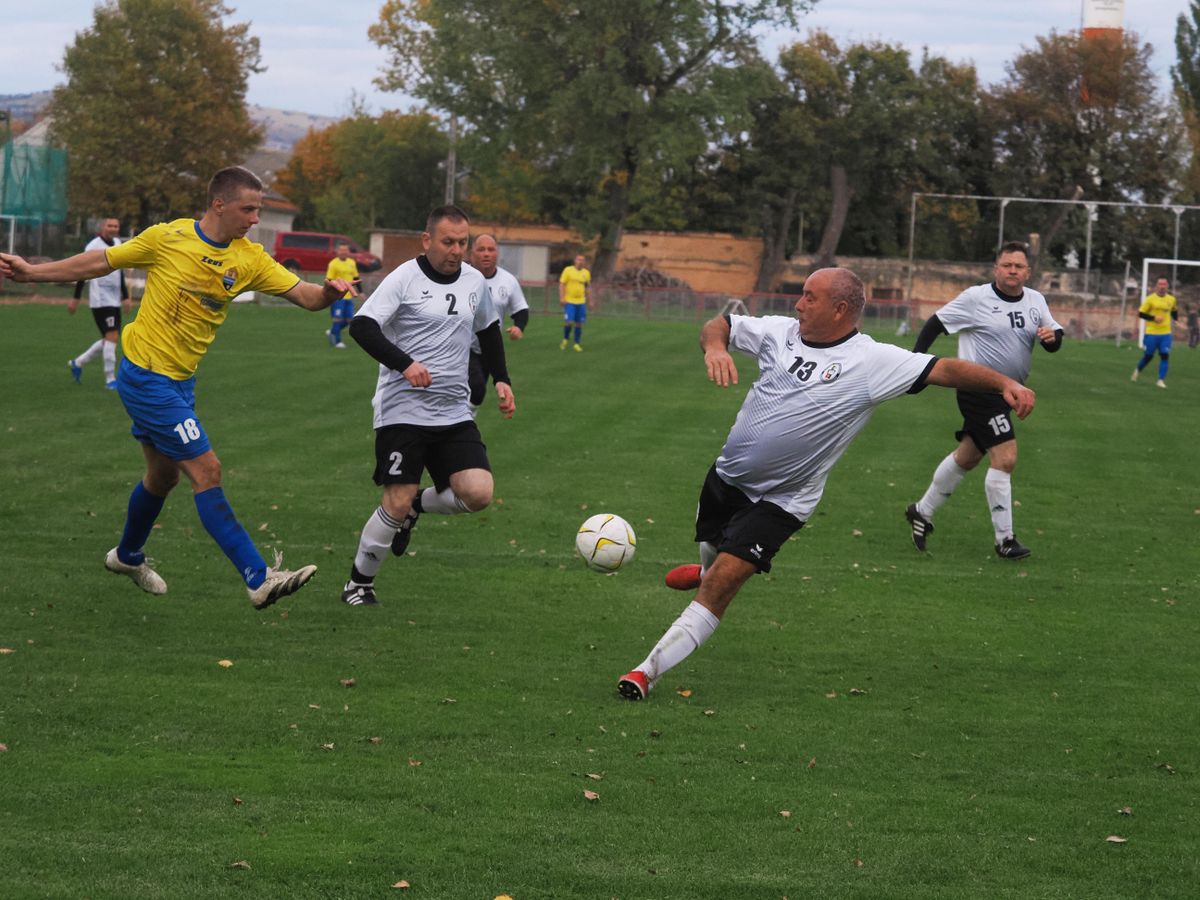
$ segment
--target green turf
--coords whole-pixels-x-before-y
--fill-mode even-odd
[[[1127,380],[1137,352],[1079,343],[1034,359],[1039,408],[1020,426],[1016,529],[1035,555],[1021,564],[996,559],[978,471],[939,514],[929,556],[912,550],[903,513],[953,443],[953,394],[939,388],[885,405],[835,470],[815,518],[739,596],[717,634],[639,705],[617,699],[614,679],[641,659],[688,599],[661,586],[669,566],[694,559],[690,528],[697,492],[754,370],[742,359],[743,386],[723,392],[706,383],[693,324],[600,319],[588,325],[584,353],[560,352],[557,320],[535,316],[524,342],[508,344],[519,410],[510,423],[488,408],[479,417],[497,477],[497,503],[479,515],[421,521],[408,558],[388,561],[378,580],[381,609],[348,609],[337,600],[362,524],[374,507],[370,400],[376,368],[359,349],[330,350],[321,317],[286,308],[236,308],[200,369],[198,411],[224,464],[227,496],[258,543],[322,568],[309,588],[262,614],[252,611],[235,572],[203,531],[185,487],[172,496],[148,547],[171,591],[155,599],[102,570],[141,463],[117,397],[103,389],[97,362],[75,387],[63,362],[94,339],[90,320],[54,306],[0,306],[0,358],[4,359],[0,515],[0,665],[0,897],[390,897],[395,896],[470,898],[1048,897],[1192,897],[1200,880],[1197,685],[1200,676],[1195,428],[1200,355],[1177,349],[1167,392]],[[573,555],[574,528],[597,511],[619,512],[639,531],[637,560],[612,578],[588,573]]]

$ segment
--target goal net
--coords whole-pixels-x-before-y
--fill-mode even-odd
[[[1161,277],[1167,278],[1173,292],[1177,291],[1176,276],[1178,267],[1200,267],[1200,260],[1175,259],[1171,258],[1143,258],[1140,292],[1135,300],[1140,308],[1141,300],[1151,292],[1151,283]],[[1137,329],[1137,344],[1141,347],[1144,337],[1145,321],[1139,317]],[[1123,321],[1126,313],[1126,296],[1122,296],[1121,316]],[[1117,331],[1117,346],[1120,346],[1121,329]]]

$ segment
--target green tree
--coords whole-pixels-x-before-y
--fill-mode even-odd
[[[447,141],[436,118],[427,113],[405,114],[389,111],[375,117],[358,108],[352,116],[319,131],[310,131],[294,148],[288,163],[278,174],[275,186],[302,209],[297,224],[321,230],[348,233],[360,239],[373,227],[422,229],[429,210],[442,201],[442,180],[438,172],[447,151]]]
[[[53,136],[67,148],[71,161],[68,187],[70,202],[76,211],[118,215],[144,226],[179,214],[194,214],[203,207],[207,180],[216,169],[241,161],[262,136],[247,114],[245,97],[248,75],[262,71],[258,40],[250,35],[248,24],[225,25],[222,18],[234,12],[218,0],[110,0],[95,7],[93,25],[79,33],[65,53],[62,68],[68,82],[55,90],[50,110]]]
[[[593,269],[598,278],[610,274],[642,175],[686,167],[705,152],[710,138],[739,114],[740,65],[755,56],[754,33],[764,28],[795,24],[814,0],[750,0],[738,3],[696,0],[387,0],[369,35],[390,54],[390,67],[381,82],[384,88],[406,90],[436,108],[455,114],[470,128],[472,158],[495,165],[514,155],[535,165],[545,178],[545,197],[561,197],[560,219],[588,236],[599,234],[599,250]]]
[[[1181,186],[1184,135],[1177,112],[1160,95],[1155,79],[1151,47],[1129,32],[1120,40],[1089,41],[1076,33],[1038,37],[1036,46],[1021,53],[1009,66],[1007,78],[987,98],[987,112],[994,130],[995,190],[1005,195],[1165,204],[1175,198]],[[1124,216],[1102,211],[1096,220],[1093,238],[1093,260],[1104,266],[1141,255],[1160,255],[1170,244],[1171,215]],[[1042,250],[1061,259],[1071,251],[1083,252],[1086,217],[1065,207],[1048,212],[1029,204],[1010,210],[1013,234],[1023,229],[1042,234]]]
[[[1191,147],[1191,159],[1185,179],[1187,199],[1193,203],[1200,195],[1200,1],[1192,0],[1187,14],[1180,14],[1176,21],[1175,43],[1177,60],[1171,71],[1176,97],[1180,105]]]

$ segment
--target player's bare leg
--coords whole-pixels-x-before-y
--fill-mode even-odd
[[[712,565],[706,571],[695,599],[667,630],[643,662],[619,680],[618,691],[623,697],[633,700],[645,699],[655,682],[666,672],[681,662],[711,637],[729,604],[744,584],[758,569],[756,565],[726,553],[719,553]]]

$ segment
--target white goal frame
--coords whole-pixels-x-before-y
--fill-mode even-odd
[[[1169,258],[1144,258],[1142,266],[1141,289],[1138,306],[1140,307],[1141,299],[1149,295],[1149,271],[1152,264],[1168,265],[1172,267],[1171,283],[1174,291],[1175,269],[1180,266],[1200,267],[1200,260],[1193,260]],[[1145,321],[1139,318],[1137,341],[1138,346],[1142,346],[1144,335]],[[1125,321],[1127,290],[1122,293],[1121,321]],[[1117,333],[1117,347],[1121,346],[1121,333],[1122,329],[1118,326]]]

